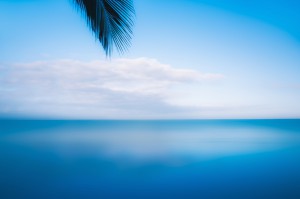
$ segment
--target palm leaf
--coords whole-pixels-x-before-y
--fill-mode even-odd
[[[82,13],[85,17],[88,25],[95,35],[95,36],[100,42],[107,56],[111,56],[114,45],[121,54],[129,47],[132,34],[133,19],[132,19],[135,13],[132,0],[72,0]]]

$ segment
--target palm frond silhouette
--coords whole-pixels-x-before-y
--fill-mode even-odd
[[[72,0],[76,6],[82,13],[86,19],[87,24],[101,44],[107,56],[111,56],[114,46],[120,54],[124,53],[129,47],[132,36],[133,19],[135,12],[132,0]]]

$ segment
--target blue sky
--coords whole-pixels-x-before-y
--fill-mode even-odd
[[[300,55],[300,14],[297,10],[300,5],[297,1],[263,1],[254,0],[249,2],[234,0],[188,0],[144,0],[134,1],[136,12],[135,24],[132,45],[127,53],[121,56],[116,53],[111,60],[105,58],[105,54],[87,27],[84,20],[68,0],[51,0],[46,1],[30,0],[1,0],[0,7],[0,113],[2,117],[109,119],[214,118],[299,118],[300,114]]]

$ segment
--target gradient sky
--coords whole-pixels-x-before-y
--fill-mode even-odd
[[[300,2],[292,0],[263,1],[219,0],[135,0],[136,16],[132,45],[127,53],[121,56],[116,53],[111,60],[105,58],[105,54],[87,27],[83,18],[76,10],[69,0],[0,0],[0,117],[100,119],[223,118],[300,118],[300,112]]]

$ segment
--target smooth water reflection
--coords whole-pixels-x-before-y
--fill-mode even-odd
[[[300,198],[300,125],[299,120],[221,120],[219,121],[1,121],[0,183],[1,187],[0,198],[271,198]]]
[[[194,160],[201,159],[214,158],[222,156],[227,156],[239,154],[259,152],[273,150],[300,143],[300,138],[298,134],[276,131],[268,129],[250,128],[241,127],[237,128],[219,128],[193,129],[189,131],[180,130],[176,130],[168,132],[163,131],[157,132],[145,129],[141,129],[133,131],[127,131],[127,129],[119,129],[115,131],[102,131],[100,127],[96,127],[85,129],[77,129],[73,127],[66,128],[61,127],[50,130],[31,132],[20,135],[9,135],[6,139],[6,141],[35,147],[41,149],[50,149],[62,155],[66,156],[70,155],[75,156],[87,155],[87,153],[94,156],[103,156],[114,159],[117,162],[119,157],[121,162],[125,156],[128,160],[143,161],[168,161],[173,158],[178,159],[190,158]]]

